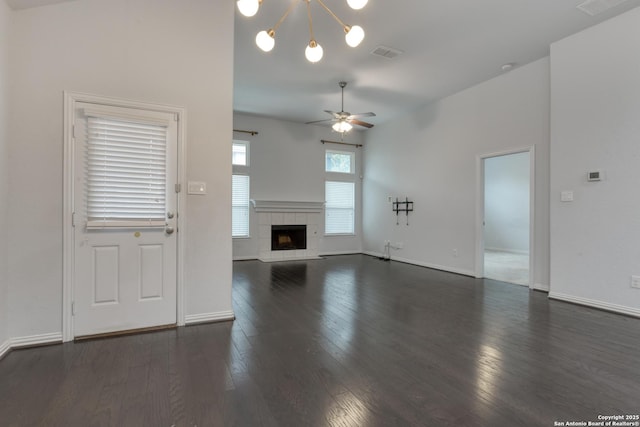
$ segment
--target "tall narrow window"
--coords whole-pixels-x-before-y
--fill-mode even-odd
[[[249,176],[245,175],[232,175],[232,237],[249,237]]]
[[[352,182],[346,182],[326,181],[325,186],[325,232],[327,235],[336,234],[355,234],[355,229],[354,221],[355,213],[355,184]]]
[[[86,166],[88,175],[87,184],[87,227],[165,226],[167,176],[166,172],[167,126],[101,117],[89,117],[87,121],[87,149]]]

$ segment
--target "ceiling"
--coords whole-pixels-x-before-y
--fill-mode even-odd
[[[501,74],[503,64],[515,63],[515,68],[549,55],[549,44],[640,5],[639,0],[597,0],[605,5],[622,3],[593,17],[575,8],[585,0],[372,0],[363,10],[352,11],[343,0],[325,0],[326,4],[348,25],[362,25],[366,33],[363,43],[357,48],[347,47],[341,27],[320,6],[315,0],[311,2],[315,39],[324,47],[324,57],[319,63],[311,64],[305,59],[304,50],[309,39],[306,9],[302,0],[275,33],[276,46],[270,53],[264,53],[255,46],[254,38],[258,31],[273,27],[289,4],[289,0],[265,0],[256,16],[247,19],[236,10],[235,31],[234,107],[236,111],[300,122],[329,118],[322,110],[340,111],[340,89],[337,82],[344,80],[350,83],[345,90],[345,110],[354,113],[372,111],[378,116],[365,120],[378,124]],[[404,51],[401,55],[392,60],[370,54],[379,44]]]
[[[323,0],[346,24],[362,26],[367,34],[363,42],[357,49],[346,46],[342,29],[314,0],[311,4],[315,37],[324,49],[324,57],[319,63],[311,64],[304,58],[304,50],[309,40],[306,10],[303,0],[294,0],[300,2],[277,30],[275,50],[267,54],[257,49],[254,40],[258,31],[273,27],[289,5],[291,0],[264,0],[256,16],[248,18],[235,11],[234,110],[241,112],[299,122],[329,118],[322,110],[340,110],[340,89],[337,83],[342,80],[349,82],[345,92],[345,109],[353,113],[374,111],[378,116],[365,119],[373,124],[379,124],[503,73],[501,65],[514,62],[516,68],[548,55],[551,43],[640,5],[640,0],[588,0],[595,5],[615,6],[595,16],[591,16],[575,8],[586,0],[371,0],[363,10],[355,11],[349,8],[345,0]],[[14,9],[37,7],[71,0],[5,0]],[[372,55],[371,51],[380,45],[398,49],[405,52],[392,60]],[[207,1],[235,1],[231,0],[202,0]]]

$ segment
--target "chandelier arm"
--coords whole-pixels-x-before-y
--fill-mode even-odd
[[[315,40],[313,32],[313,28],[311,12],[310,5],[310,0],[306,0],[307,5],[308,19],[309,24],[310,38],[311,42],[315,42]]]
[[[341,25],[345,31],[346,32],[348,32],[351,28],[351,27],[347,25],[334,13],[333,13],[329,7],[325,5],[325,3],[321,0],[317,0],[320,5]]]
[[[299,0],[292,0],[291,4],[290,5],[283,15],[279,20],[274,26],[272,29],[275,32],[285,19],[292,10]]]

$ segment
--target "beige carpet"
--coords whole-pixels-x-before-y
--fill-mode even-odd
[[[527,286],[529,285],[529,254],[524,254],[507,252],[490,250],[485,250],[484,271],[484,277],[492,279]]]

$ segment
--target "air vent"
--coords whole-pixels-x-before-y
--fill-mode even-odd
[[[581,11],[591,16],[597,15],[609,9],[619,5],[627,1],[628,0],[587,0],[576,7]]]
[[[398,56],[405,52],[403,52],[403,51],[385,46],[379,45],[381,46],[376,47],[371,53],[373,55],[379,56],[383,57],[387,59],[393,59]]]

